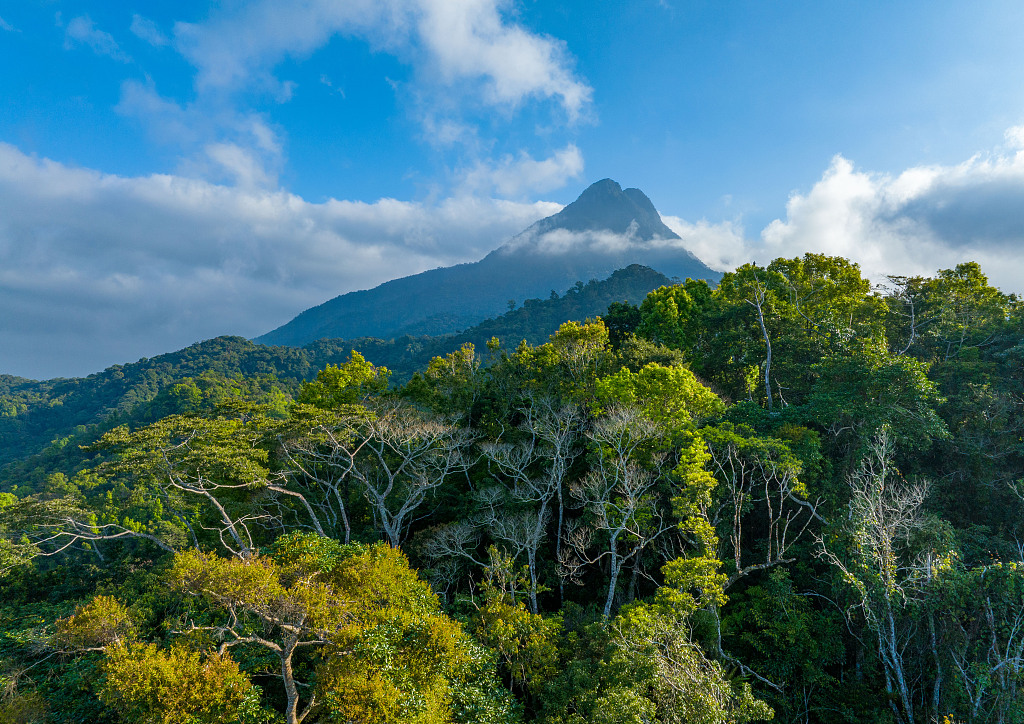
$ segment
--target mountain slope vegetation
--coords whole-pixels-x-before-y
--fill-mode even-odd
[[[727,272],[715,288],[700,280],[658,287],[636,304],[615,302],[601,320],[563,323],[545,342],[478,352],[469,344],[431,360],[404,384],[391,384],[391,372],[355,353],[274,396],[261,377],[236,377],[228,394],[205,395],[217,386],[183,383],[175,393],[184,407],[107,430],[73,472],[52,471],[42,485],[0,494],[0,668],[5,678],[0,717],[15,721],[75,721],[314,722],[350,721],[508,724],[826,722],[909,724],[1024,721],[1024,562],[1021,555],[1024,452],[1024,303],[990,285],[978,264],[966,263],[927,278],[895,277],[879,292],[845,259],[810,254]],[[23,381],[6,381],[23,398]]]

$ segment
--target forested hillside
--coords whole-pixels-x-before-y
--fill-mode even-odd
[[[262,376],[315,357],[271,347],[259,367],[246,362],[177,384],[152,398],[151,419],[134,418],[73,455],[51,446],[53,471],[40,483],[0,494],[0,676],[0,722],[540,722],[547,724],[686,722],[1024,722],[1024,529],[1024,304],[989,285],[979,266],[967,263],[929,278],[896,278],[877,292],[847,260],[810,254],[728,272],[715,289],[702,281],[659,287],[637,304],[614,303],[601,320],[564,323],[549,339],[507,348],[469,344],[428,362],[404,384],[392,384],[388,368],[357,353],[288,384]],[[6,377],[12,405],[31,405],[66,382],[40,387]]]
[[[344,362],[353,349],[392,371],[392,384],[403,383],[436,356],[450,353],[469,341],[481,349],[494,337],[513,347],[525,339],[532,344],[541,343],[566,320],[581,321],[601,315],[613,302],[639,302],[652,290],[671,282],[667,277],[646,267],[635,265],[619,270],[603,281],[578,282],[561,296],[552,292],[547,299],[527,299],[522,306],[456,335],[433,337],[402,336],[396,339],[319,340],[303,348],[269,347],[236,337],[223,337],[199,343],[180,351],[109,368],[86,378],[35,381],[0,375],[0,492],[13,485],[36,486],[54,464],[67,471],[81,460],[74,454],[79,445],[91,443],[103,432],[119,424],[139,424],[237,394],[280,408],[298,389],[301,382],[312,378],[323,366]]]

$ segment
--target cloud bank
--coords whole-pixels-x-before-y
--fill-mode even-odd
[[[89,374],[110,365],[170,351],[219,334],[257,335],[280,325],[300,311],[336,295],[435,267],[478,259],[520,229],[560,209],[555,203],[522,203],[465,196],[430,204],[383,199],[373,203],[331,200],[316,205],[284,191],[267,192],[166,175],[125,178],[30,157],[11,146],[0,143],[0,310],[0,372],[38,378]]]
[[[886,275],[928,275],[965,261],[978,261],[993,283],[1007,292],[1024,293],[1024,127],[1014,127],[1006,132],[1006,145],[987,154],[975,156],[958,165],[913,167],[895,175],[858,171],[851,161],[838,154],[820,179],[807,193],[794,193],[787,202],[785,219],[776,219],[760,232],[759,239],[747,239],[740,223],[690,223],[677,217],[665,217],[665,223],[682,237],[687,248],[713,268],[726,271],[748,261],[766,262],[779,257],[793,257],[813,252],[846,257],[860,264],[863,274],[876,283],[884,283]]]

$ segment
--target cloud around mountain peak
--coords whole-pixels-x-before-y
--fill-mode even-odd
[[[381,199],[372,203],[332,200],[314,204],[287,192],[232,187],[170,175],[123,177],[65,165],[25,154],[13,146],[0,143],[0,306],[7,312],[0,321],[0,371],[34,377],[83,374],[225,333],[253,336],[334,295],[436,267],[476,260],[530,225],[563,209],[555,203],[510,201],[465,194],[430,203]],[[813,252],[845,256],[858,263],[869,278],[882,283],[886,274],[930,274],[968,260],[978,261],[994,283],[1008,292],[1024,292],[1024,132],[1011,128],[1004,147],[957,164],[913,167],[895,175],[870,173],[837,155],[817,183],[788,199],[785,215],[751,236],[740,221],[688,220],[668,215],[663,218],[668,233],[641,233],[643,222],[634,214],[598,231],[574,225],[572,204],[562,212],[563,225],[531,232],[551,249],[631,250],[632,245],[663,246],[666,255],[687,249],[713,269],[724,271],[751,260],[761,262]],[[646,206],[637,193],[606,180],[594,190],[624,197],[638,208]],[[531,237],[520,235],[506,246],[526,243]]]

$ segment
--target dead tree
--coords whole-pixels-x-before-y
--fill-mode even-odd
[[[906,484],[892,466],[890,442],[884,432],[874,442],[871,453],[849,480],[853,493],[849,506],[850,534],[854,544],[848,548],[853,558],[848,558],[842,550],[830,549],[819,539],[819,555],[837,569],[855,592],[854,610],[859,610],[876,637],[878,652],[896,720],[908,724],[915,721],[913,683],[908,675],[905,653],[914,632],[902,611],[920,600],[926,577],[909,550],[910,535],[921,526],[920,510],[927,494],[927,484]]]
[[[597,449],[595,469],[572,488],[572,494],[590,514],[592,523],[573,526],[568,541],[571,553],[562,560],[564,568],[571,573],[578,571],[584,564],[595,564],[607,558],[609,568],[609,581],[603,613],[605,618],[610,617],[619,577],[624,566],[639,557],[644,550],[675,525],[663,514],[666,502],[662,491],[664,455],[647,449],[659,436],[658,427],[632,408],[616,408],[596,422],[590,436]],[[594,546],[594,533],[600,534],[600,542]]]
[[[361,433],[349,443],[348,454],[353,461],[350,474],[374,512],[377,522],[389,543],[396,548],[403,542],[416,512],[432,492],[442,484],[449,475],[466,468],[464,452],[473,438],[468,431],[438,419],[433,419],[402,403],[393,403],[379,408],[363,422]]]

